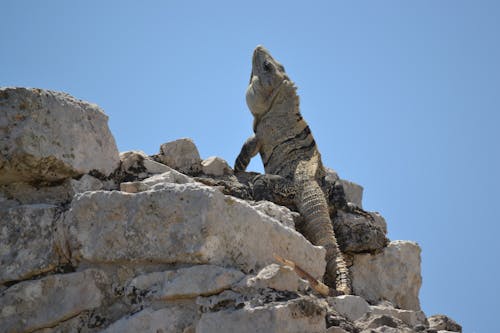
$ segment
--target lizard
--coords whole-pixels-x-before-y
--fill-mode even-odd
[[[299,98],[295,84],[286,73],[283,65],[273,58],[266,48],[260,45],[255,48],[252,58],[252,67],[249,85],[246,91],[246,99],[247,105],[254,118],[253,127],[254,134],[247,139],[235,161],[234,168],[235,172],[245,171],[251,159],[259,153],[264,166],[265,175],[257,176],[254,182],[256,188],[270,184],[285,196],[292,197],[297,208],[304,219],[302,231],[305,237],[315,245],[323,246],[326,250],[326,269],[324,280],[326,284],[345,294],[351,294],[351,283],[347,266],[336,239],[325,194],[320,186],[325,180],[326,174],[318,148],[310,129],[300,113]]]

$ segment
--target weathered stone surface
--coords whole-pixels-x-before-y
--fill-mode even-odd
[[[147,178],[141,181],[125,182],[120,184],[120,190],[124,192],[132,193],[136,193],[146,191],[153,189],[158,189],[162,188],[165,184],[172,183],[179,184],[194,183],[194,180],[187,176],[175,170],[165,166],[165,167],[169,169],[167,172]]]
[[[362,298],[358,296],[350,295],[344,295],[336,297],[329,297],[328,302],[338,313],[352,321],[355,321],[363,316],[371,310],[367,302]]]
[[[321,278],[325,270],[324,249],[310,244],[303,236],[272,218],[258,212],[244,201],[227,196],[212,188],[196,184],[164,184],[163,189],[132,194],[121,192],[88,192],[77,195],[65,220],[68,230],[70,248],[74,262],[84,261],[92,263],[179,263],[227,265],[238,268],[248,273],[259,269],[275,261],[273,254],[277,254],[295,262],[315,277]]]
[[[0,284],[11,281],[15,281],[27,279],[33,276],[52,270],[61,262],[55,244],[55,235],[56,219],[58,210],[56,206],[43,204],[37,205],[24,205],[0,211]]]
[[[355,324],[362,333],[380,333],[384,332],[393,333],[414,333],[414,331],[408,327],[405,323],[398,319],[390,316],[385,315],[381,315],[370,313],[368,313],[361,318],[355,321]]]
[[[190,298],[202,295],[203,296],[211,295],[222,292],[243,279],[245,275],[241,271],[233,269],[212,265],[198,265],[191,267],[178,269],[173,271],[157,272],[138,276],[131,281],[127,289],[129,293],[138,291],[142,294],[145,292],[151,299],[157,299],[168,300],[182,298]]]
[[[201,162],[202,172],[207,175],[216,176],[230,175],[233,174],[233,171],[226,161],[222,158],[213,156],[206,159]]]
[[[160,148],[160,154],[156,156],[161,162],[181,172],[190,174],[199,172],[201,169],[201,159],[197,148],[192,140],[187,138],[177,140],[162,144]]]
[[[67,179],[55,185],[47,186],[32,185],[27,183],[20,182],[12,183],[0,186],[0,190],[6,198],[26,205],[43,203],[56,205],[66,203],[72,200],[73,196],[77,193],[81,193],[87,191],[93,191],[103,189],[103,183],[98,179],[92,176],[86,174],[79,179]]]
[[[290,228],[295,229],[295,221],[300,218],[300,214],[292,211],[286,207],[275,204],[269,201],[257,201],[259,202],[250,203],[250,205],[259,211],[269,216],[270,217],[274,218],[284,225]]]
[[[381,221],[384,221],[380,215],[373,215],[376,222],[375,216],[377,217],[379,223],[375,223],[363,216],[356,214],[347,213],[339,210],[333,222],[335,232],[340,248],[344,252],[359,253],[376,251],[386,247],[389,241],[383,229],[380,225]]]
[[[259,271],[257,275],[244,280],[245,287],[257,289],[262,289],[269,288],[282,291],[286,291],[297,292],[302,285],[301,280],[291,268],[285,266],[281,266],[277,264],[271,264]]]
[[[303,297],[285,302],[276,302],[260,306],[251,306],[247,304],[243,309],[235,310],[227,310],[208,313],[204,313],[201,317],[196,328],[196,333],[210,333],[233,332],[248,333],[260,332],[315,333],[324,333],[326,329],[325,318],[325,304],[315,299],[307,297]]]
[[[121,167],[122,176],[125,181],[130,180],[143,179],[155,174],[160,174],[168,171],[171,169],[169,167],[161,163],[157,162],[152,159],[142,151],[128,151],[120,153]]]
[[[383,306],[377,305],[379,306],[370,306],[370,311],[374,314],[386,315],[400,319],[402,321],[410,327],[415,327],[421,325],[425,326],[427,324],[427,320],[425,314],[421,311],[415,311],[409,310],[397,309],[391,306]]]
[[[326,331],[326,333],[348,333],[347,331],[339,327],[334,326],[329,328]]]
[[[394,304],[396,307],[409,310],[420,310],[420,305],[418,295],[422,281],[420,273],[420,248],[416,243],[407,241],[393,241],[378,254],[358,254],[354,255],[353,266],[351,267],[352,281],[354,293],[364,298],[370,302],[377,303],[383,300],[387,300]]]
[[[159,332],[166,333],[183,333],[185,329],[192,325],[196,318],[196,311],[193,309],[174,305],[154,311],[152,308],[147,308],[131,316],[120,319],[101,332],[104,333],[125,333],[150,332],[155,333]]]
[[[59,322],[70,318],[85,310],[92,309],[100,306],[103,300],[103,294],[98,285],[107,279],[101,271],[91,269],[82,272],[58,275],[53,275],[37,280],[21,282],[5,290],[0,296],[0,326],[4,332],[29,332],[41,328],[53,326]]]
[[[429,328],[432,329],[440,331],[440,330],[456,332],[462,332],[462,327],[452,319],[449,317],[445,315],[437,314],[439,315],[434,315],[428,318]]]
[[[350,181],[346,180],[340,179],[340,183],[344,189],[345,194],[346,196],[346,200],[354,204],[358,207],[362,208],[363,187],[362,186]]]
[[[93,169],[107,176],[119,166],[118,152],[114,139],[109,130],[107,123],[108,118],[97,105],[78,100],[67,94],[59,92],[37,89],[15,88],[0,88],[0,184],[7,184],[17,182],[52,182],[88,173]]]

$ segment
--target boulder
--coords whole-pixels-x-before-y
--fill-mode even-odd
[[[90,175],[86,174],[76,179],[66,179],[60,183],[52,184],[49,186],[41,186],[37,184],[32,184],[21,182],[12,183],[0,186],[0,192],[2,192],[4,196],[21,204],[29,205],[30,204],[40,204],[40,203],[57,205],[69,203],[75,194],[87,191],[94,191],[103,189],[104,185],[100,180]]]
[[[439,315],[433,315],[428,318],[429,328],[432,329],[439,331],[443,331],[462,332],[462,327],[452,319],[449,317],[445,315],[437,314]]]
[[[0,234],[0,284],[12,281],[17,281],[26,279],[54,269],[61,263],[60,253],[56,245],[56,218],[58,214],[57,206],[44,204],[37,205],[27,205],[19,206],[8,209],[0,210],[0,219],[1,223]]]
[[[427,320],[425,315],[423,311],[418,311],[399,309],[383,304],[385,305],[370,306],[370,311],[374,314],[386,315],[400,319],[402,321],[409,326],[413,328],[417,326],[427,326]]]
[[[172,183],[181,184],[192,183],[196,182],[193,179],[167,166],[164,166],[169,170],[161,174],[152,176],[141,181],[124,182],[120,184],[120,190],[124,192],[131,193],[136,193],[146,191],[157,188],[157,189],[162,188],[165,184]]]
[[[333,220],[333,224],[335,232],[340,248],[342,252],[358,253],[379,251],[386,246],[389,241],[386,236],[385,221],[380,215],[373,213],[371,214],[375,220],[373,221],[364,216],[356,214],[343,212],[339,210]]]
[[[362,297],[351,295],[343,295],[336,297],[331,297],[327,300],[331,307],[335,310],[341,315],[345,317],[351,321],[355,321],[363,316],[371,310],[368,304]]]
[[[255,272],[276,260],[272,255],[277,254],[296,263],[316,278],[322,278],[325,268],[324,249],[313,245],[297,232],[284,226],[276,220],[257,211],[244,201],[223,194],[215,189],[199,184],[170,184],[163,184],[162,188],[133,194],[121,192],[109,192],[101,191],[78,194],[72,202],[70,211],[65,216],[65,220],[73,262],[102,263],[174,263],[227,265],[240,269],[246,273]]]
[[[201,166],[203,174],[214,176],[218,176],[229,175],[233,174],[233,170],[231,168],[225,160],[219,157],[210,157],[206,159],[201,162]]]
[[[287,207],[281,206],[269,201],[260,201],[256,202],[248,202],[252,207],[268,216],[277,220],[285,226],[290,228],[295,229],[295,224],[297,220],[301,219],[300,214],[296,212],[293,212],[289,209]]]
[[[192,140],[188,138],[184,138],[165,143],[160,146],[160,153],[155,156],[160,162],[183,173],[192,174],[198,173],[201,169],[201,159],[197,148]]]
[[[107,125],[108,118],[97,105],[78,100],[67,94],[48,90],[19,88],[0,88],[0,184],[8,184],[16,182],[28,182],[32,183],[49,182],[56,182],[68,178],[73,178],[93,171],[106,176],[112,173],[119,166],[119,155],[114,139]]]
[[[134,294],[147,295],[149,299],[170,300],[185,298],[191,298],[216,294],[228,289],[235,284],[241,281],[245,276],[241,271],[233,269],[212,265],[197,265],[191,267],[168,271],[160,272],[155,272],[138,276],[131,281],[127,288],[129,294]]]
[[[422,281],[420,272],[420,248],[416,243],[407,241],[393,241],[379,253],[375,254],[355,254],[353,257],[353,264],[351,270],[353,290],[355,294],[360,296],[372,303],[377,303],[383,300],[387,300],[394,304],[398,308],[417,311],[421,309],[418,296]]]
[[[413,333],[415,332],[399,319],[386,315],[380,315],[371,313],[367,313],[361,318],[355,321],[355,326],[359,329],[360,333]]]
[[[182,333],[191,326],[196,319],[196,312],[194,308],[172,305],[165,308],[154,310],[151,308],[147,308],[127,317],[120,319],[101,331],[101,333],[125,333],[148,332],[175,333]]]
[[[305,285],[305,282],[301,280],[292,268],[275,264],[271,264],[260,270],[256,276],[251,276],[242,281],[243,290],[248,288],[253,289],[262,289],[269,288],[280,291],[285,291],[298,292],[299,288],[304,289]]]
[[[170,169],[169,167],[161,163],[155,161],[143,152],[141,151],[129,151],[120,153],[121,166],[120,168],[122,175],[123,181],[131,180],[144,179],[152,175],[159,174],[169,171]]]
[[[0,295],[0,321],[3,332],[30,332],[36,329],[54,326],[59,322],[73,317],[86,310],[90,310],[98,307],[103,303],[104,295],[99,286],[107,279],[103,272],[92,269],[81,272],[49,276],[41,279],[21,282],[10,287]]]
[[[351,203],[355,204],[358,207],[362,208],[363,187],[362,186],[355,183],[347,180],[339,179],[339,181],[343,188],[346,196],[346,200]]]
[[[258,332],[317,333],[324,333],[326,329],[325,318],[325,304],[319,300],[309,297],[302,297],[284,302],[275,302],[259,306],[254,306],[247,304],[241,309],[235,310],[235,309],[204,313],[201,317],[196,327],[196,333],[202,333],[238,332],[243,333]]]

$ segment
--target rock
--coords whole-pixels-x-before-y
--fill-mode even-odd
[[[129,293],[135,293],[146,294],[153,299],[170,300],[184,298],[192,298],[200,295],[204,296],[216,294],[228,289],[243,279],[245,275],[238,270],[211,265],[198,265],[196,266],[169,271],[151,273],[138,276],[131,281],[127,289]]]
[[[245,287],[256,289],[261,289],[270,288],[275,290],[297,292],[302,285],[301,280],[293,270],[292,268],[275,264],[271,264],[259,271],[257,275],[244,280]]]
[[[340,183],[342,186],[344,190],[344,192],[346,196],[346,200],[356,205],[357,207],[362,208],[363,187],[362,186],[355,183],[347,180],[339,179]]]
[[[428,318],[429,328],[432,329],[440,331],[444,330],[445,331],[459,332],[461,333],[462,331],[462,327],[452,319],[449,317],[445,315],[437,314],[439,315],[434,315]]]
[[[341,296],[328,298],[328,302],[337,312],[351,321],[355,321],[363,316],[371,310],[367,302],[362,298],[358,296],[350,295],[343,295]]]
[[[242,333],[259,332],[316,333],[325,332],[325,304],[318,300],[310,297],[304,297],[284,302],[275,302],[261,306],[252,306],[248,304],[243,308],[238,310],[226,310],[215,312],[203,313],[196,327],[196,333],[203,333],[238,332]]]
[[[201,169],[201,159],[197,148],[192,140],[188,138],[181,139],[166,143],[161,145],[160,150],[160,154],[156,156],[159,160],[161,162],[183,173],[192,174],[198,173]]]
[[[395,333],[412,333],[415,332],[408,327],[400,320],[396,318],[390,316],[384,315],[379,315],[371,313],[367,313],[361,318],[355,321],[355,324],[362,333],[380,333],[384,332]]]
[[[21,204],[29,205],[30,204],[41,204],[39,203],[58,205],[67,203],[72,200],[73,196],[77,193],[99,190],[103,188],[103,183],[98,179],[89,175],[84,175],[79,179],[66,179],[59,184],[47,186],[34,185],[21,182],[7,184],[0,187],[0,192],[3,192],[4,196]]]
[[[131,316],[119,320],[115,322],[102,331],[102,333],[125,333],[148,332],[175,333],[183,333],[185,329],[191,326],[196,319],[196,311],[193,309],[181,306],[174,306],[176,305],[163,308],[156,311],[150,308],[147,308]]]
[[[300,214],[292,211],[286,207],[275,204],[269,201],[260,201],[256,202],[250,202],[250,205],[259,211],[275,219],[284,225],[295,230],[295,221],[300,218]]]
[[[0,321],[2,330],[6,332],[31,331],[41,328],[54,326],[59,322],[73,317],[84,311],[100,307],[104,297],[98,285],[107,279],[101,271],[90,269],[82,272],[58,275],[53,275],[37,280],[25,281],[11,286],[0,295]]]
[[[61,263],[60,253],[55,245],[55,236],[56,220],[58,213],[57,207],[53,205],[39,204],[33,205],[19,206],[5,210],[0,210],[0,219],[1,223],[0,232],[0,284],[12,281],[17,281],[27,279],[39,274],[53,270]]]
[[[225,195],[214,189],[200,184],[166,184],[160,189],[131,194],[122,192],[88,192],[77,195],[72,202],[70,211],[65,216],[65,220],[73,262],[134,264],[143,263],[166,263],[211,264],[235,267],[247,273],[254,272],[275,261],[273,255],[277,254],[295,262],[316,278],[322,278],[325,268],[324,249],[313,245],[297,232],[284,226],[276,220],[258,212],[244,201]]]
[[[402,321],[409,326],[413,328],[417,326],[427,326],[427,320],[425,314],[421,311],[417,311],[398,309],[393,307],[383,306],[378,306],[370,306],[370,311],[375,314],[386,315],[400,319]]]
[[[158,188],[158,189],[169,183],[182,184],[190,183],[194,183],[194,180],[187,176],[175,170],[165,166],[165,167],[169,169],[168,171],[158,175],[153,176],[141,181],[125,182],[120,184],[120,190],[124,192],[132,193],[136,193]]]
[[[107,124],[108,118],[97,105],[78,100],[67,94],[59,92],[37,89],[15,88],[0,88],[0,184],[8,184],[16,182],[56,182],[68,178],[73,178],[94,171],[106,176],[112,173],[119,165],[118,151],[113,137],[110,132]]]
[[[226,290],[221,293],[216,295],[205,297],[200,296],[196,298],[196,303],[199,307],[201,312],[214,312],[229,308],[234,309],[243,306],[245,302],[245,296],[232,290]]]
[[[148,156],[142,151],[129,151],[120,153],[121,167],[122,177],[124,181],[128,181],[140,179],[141,180],[155,174],[160,174],[168,171],[171,169],[169,167],[161,163],[155,161]]]
[[[214,176],[218,176],[229,175],[233,174],[233,170],[230,167],[226,161],[219,157],[210,157],[206,159],[201,162],[202,172],[207,175]]]
[[[389,241],[386,236],[384,231],[380,226],[363,216],[356,214],[347,213],[339,210],[337,213],[333,223],[334,228],[340,248],[342,252],[358,253],[369,252],[373,252],[382,249],[387,245]],[[378,222],[379,221],[384,219],[379,217]]]
[[[348,333],[347,331],[339,327],[333,326],[329,328],[326,331],[326,333]]]
[[[398,308],[417,311],[421,309],[418,296],[422,281],[420,273],[420,248],[415,242],[401,241],[393,241],[378,254],[357,254],[353,256],[353,264],[351,270],[353,290],[355,294],[365,298],[368,302],[377,303],[383,300],[387,300],[394,304]]]

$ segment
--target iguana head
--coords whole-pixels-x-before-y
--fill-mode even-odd
[[[252,69],[250,83],[246,92],[246,98],[247,104],[254,117],[260,117],[270,110],[276,97],[284,81],[291,81],[286,74],[283,66],[273,58],[267,49],[260,45],[254,49],[252,61]]]

